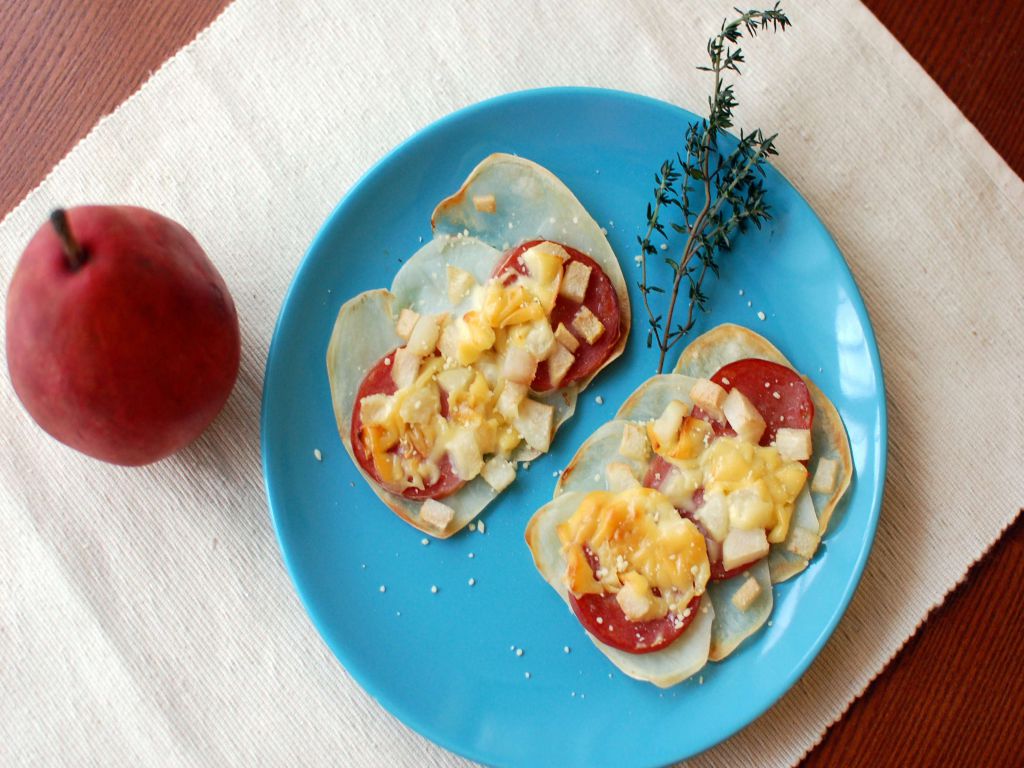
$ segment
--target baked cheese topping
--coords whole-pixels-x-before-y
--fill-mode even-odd
[[[664,617],[668,611],[683,611],[692,598],[703,593],[711,573],[704,537],[692,522],[681,517],[664,494],[649,488],[633,488],[617,493],[595,491],[587,494],[574,514],[557,528],[567,566],[566,585],[575,595],[613,593],[629,620],[640,621]],[[588,550],[598,563],[596,574],[588,557]]]
[[[515,477],[503,462],[524,442],[539,453],[548,451],[553,428],[554,408],[529,397],[529,388],[539,363],[548,359],[552,382],[557,387],[576,357],[551,329],[550,316],[559,295],[569,254],[559,245],[543,241],[521,254],[525,275],[511,269],[479,286],[469,273],[454,267],[448,267],[448,298],[465,310],[458,314],[421,315],[403,308],[396,330],[408,342],[394,353],[390,374],[398,390],[393,395],[373,394],[360,400],[361,438],[381,480],[396,491],[428,487],[439,480],[442,460],[447,456],[457,478],[468,482],[480,474],[498,491]],[[442,400],[447,399],[447,415],[442,415]],[[485,472],[486,456],[494,457]]]
[[[691,510],[713,539],[722,543],[732,530],[745,531],[766,530],[768,543],[778,543],[786,539],[796,500],[807,480],[807,469],[800,461],[785,457],[776,445],[761,446],[741,437],[714,437],[710,424],[689,414],[689,407],[681,401],[672,401],[660,417],[648,424],[648,434],[653,450],[674,466],[667,477],[656,479],[662,492],[678,507]],[[703,505],[696,507],[693,497],[698,488],[703,488]]]

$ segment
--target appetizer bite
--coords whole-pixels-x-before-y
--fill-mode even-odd
[[[735,325],[722,325],[695,340],[683,353],[674,373],[652,377],[630,396],[612,421],[600,427],[583,445],[560,477],[553,499],[532,517],[525,536],[539,571],[569,605],[595,644],[627,675],[665,687],[690,677],[707,662],[724,659],[769,619],[773,603],[772,586],[806,568],[828,526],[832,512],[852,479],[852,462],[845,431],[836,409],[813,383],[799,375],[775,347],[754,332]]]
[[[517,464],[547,451],[556,428],[573,414],[577,396],[601,369],[621,354],[629,334],[629,299],[619,264],[601,229],[563,183],[539,165],[511,155],[495,154],[482,161],[455,194],[442,202],[431,217],[435,237],[414,254],[396,274],[390,290],[369,290],[347,302],[338,313],[326,357],[336,421],[346,450],[377,495],[400,517],[427,533],[445,539],[466,525],[516,477]]]

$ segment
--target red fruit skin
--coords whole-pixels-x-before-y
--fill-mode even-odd
[[[147,209],[124,206],[84,206],[66,210],[70,230],[86,255],[79,269],[70,268],[53,225],[45,223],[29,243],[18,264],[7,294],[6,348],[9,371],[15,391],[30,415],[51,436],[80,452],[113,464],[142,465],[164,458],[194,440],[223,408],[236,380],[240,358],[240,336],[236,310],[225,283],[192,235],[178,223]]]

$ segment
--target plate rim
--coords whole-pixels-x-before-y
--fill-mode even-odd
[[[333,633],[327,631],[298,573],[297,566],[282,534],[281,510],[268,469],[270,449],[267,439],[268,421],[267,384],[281,345],[281,329],[286,312],[316,251],[321,250],[334,221],[380,171],[397,162],[418,144],[452,124],[478,113],[520,101],[563,96],[622,99],[669,111],[687,121],[699,116],[682,107],[659,98],[624,90],[587,86],[550,86],[511,91],[468,104],[422,126],[382,155],[347,189],[320,225],[295,270],[278,310],[264,368],[260,402],[260,459],[268,509],[280,553],[290,580],[308,617],[321,640],[349,676],[387,713],[426,739],[457,755],[486,764],[490,757],[465,744],[457,743],[432,725],[421,721],[400,699],[380,690],[359,670],[353,669],[346,651],[329,640]],[[886,490],[888,459],[888,406],[884,373],[871,316],[849,264],[824,221],[797,186],[775,166],[770,167],[788,184],[809,209],[839,258],[839,264],[856,290],[851,297],[866,319],[865,337],[871,362],[878,375],[879,403],[879,433],[877,437],[877,491],[868,513],[864,531],[846,587],[817,637],[783,681],[745,721],[719,734],[692,752],[668,758],[672,762],[692,758],[727,740],[756,721],[792,689],[831,638],[859,586],[876,537]],[[637,765],[661,766],[667,763],[657,762]]]

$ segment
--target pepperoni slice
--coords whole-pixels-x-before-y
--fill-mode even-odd
[[[670,611],[662,618],[645,621],[631,621],[625,616],[613,593],[583,594],[578,597],[569,592],[570,606],[585,629],[606,645],[629,653],[638,654],[650,653],[664,648],[680,636],[693,620],[700,605],[701,596],[695,596],[682,613]],[[585,548],[585,553],[591,566],[596,571],[600,564],[590,548]]]
[[[773,442],[779,428],[810,429],[813,423],[814,407],[807,387],[800,375],[787,366],[755,358],[748,358],[726,364],[710,378],[728,391],[735,388],[748,398],[765,420],[767,426],[759,444],[765,447]],[[711,422],[716,435],[734,436],[736,432],[726,425],[716,422],[699,408],[693,408],[693,415]]]
[[[618,341],[621,333],[619,300],[610,279],[597,263],[588,256],[564,244],[560,244],[570,255],[569,262],[578,261],[592,269],[583,303],[604,325],[605,331],[593,345],[578,337],[580,344],[574,354],[576,358],[558,387],[564,387],[589,376],[607,360]],[[560,322],[572,332],[572,321],[580,305],[560,295],[556,301],[550,316],[551,327],[555,330]],[[534,240],[525,243],[510,251],[493,273],[498,276],[510,269],[522,274],[527,274],[526,266],[520,261],[519,256],[531,247],[546,241]],[[538,393],[553,389],[546,361],[542,361],[538,366],[531,388]]]
[[[359,405],[364,397],[375,394],[392,395],[397,389],[391,377],[391,365],[394,355],[393,351],[380,360],[366,375],[356,396],[352,420],[351,441],[354,453],[359,464],[380,486],[397,495],[416,500],[445,498],[461,488],[466,483],[455,474],[447,455],[438,463],[440,474],[436,482],[422,489],[411,487],[403,489],[391,487],[380,478],[372,457],[368,452],[362,438],[362,424]],[[442,390],[440,408],[441,416],[447,416],[448,410],[447,398]],[[392,452],[400,449],[396,446]]]

